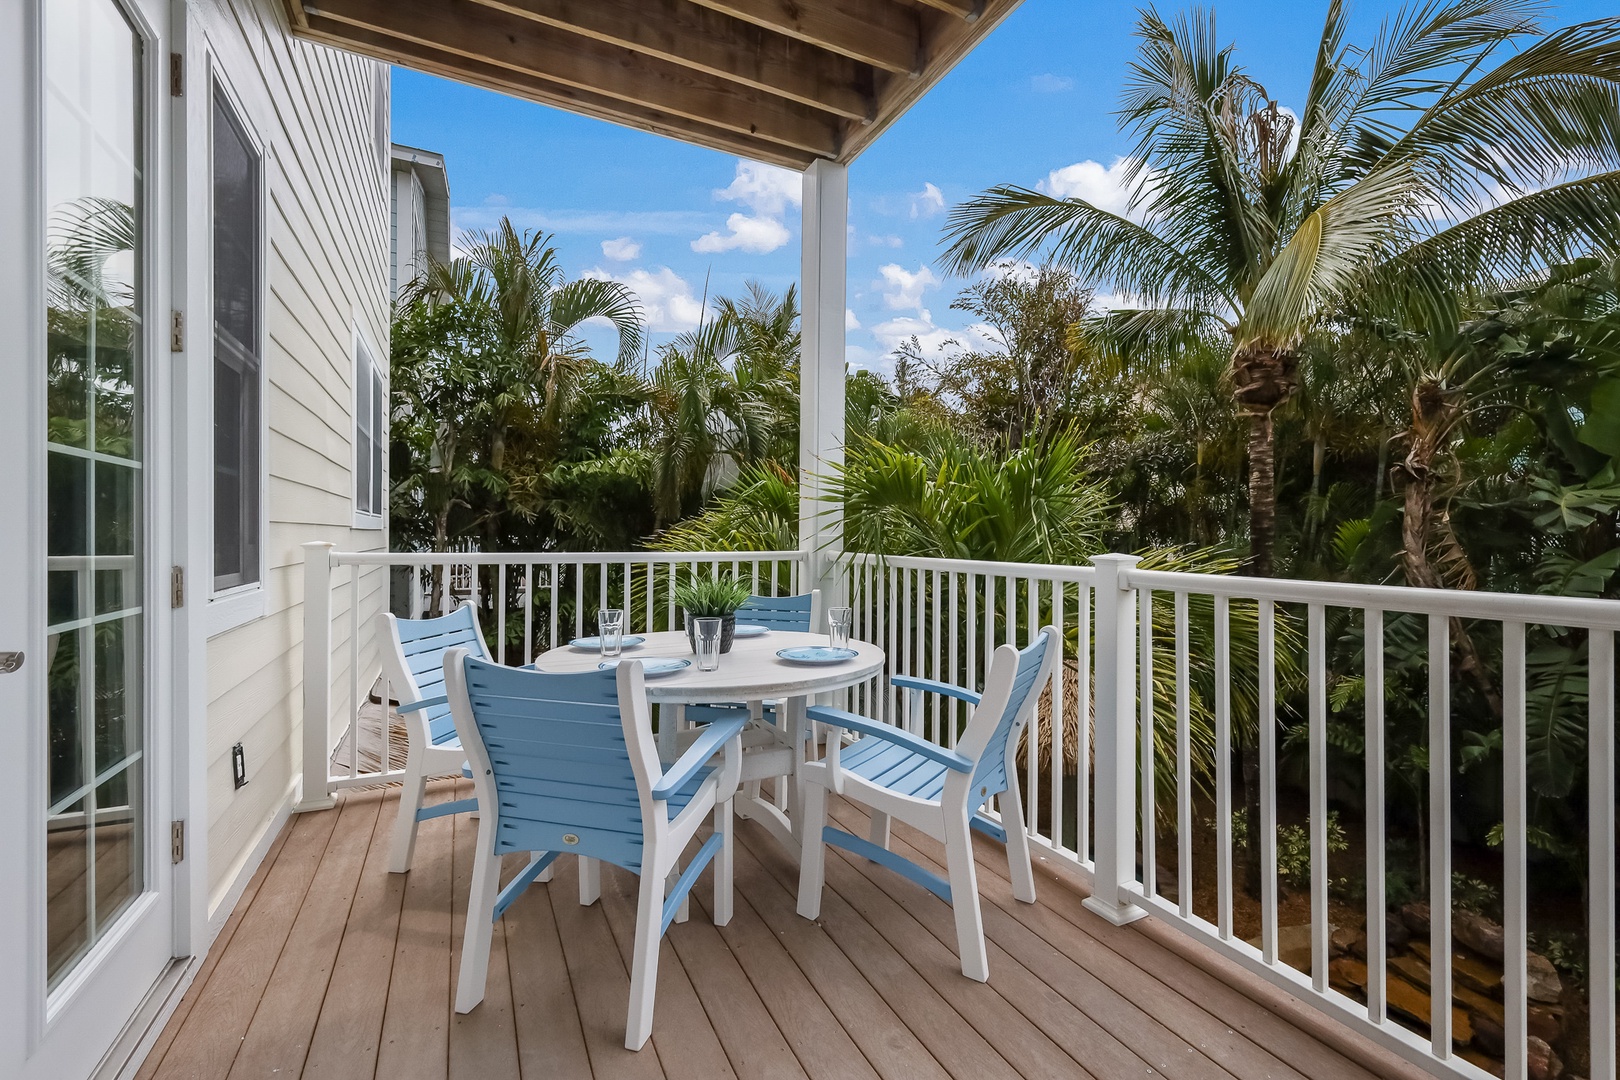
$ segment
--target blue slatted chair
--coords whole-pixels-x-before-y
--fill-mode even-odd
[[[465,604],[446,616],[427,619],[399,619],[387,612],[378,616],[384,668],[407,732],[407,760],[404,783],[392,836],[389,868],[392,873],[409,872],[419,823],[432,818],[475,810],[475,800],[465,799],[423,807],[426,778],[461,773],[465,759],[448,704],[443,697],[443,658],[448,648],[466,648],[482,659],[489,659],[474,607]]]
[[[456,996],[457,1012],[470,1012],[484,997],[493,922],[562,853],[609,862],[641,875],[625,1046],[638,1051],[650,1036],[660,940],[671,922],[684,911],[686,895],[705,866],[714,862],[714,923],[725,926],[732,914],[732,801],[740,766],[743,716],[716,720],[667,771],[656,754],[641,662],[629,660],[608,671],[558,674],[502,667],[453,648],[444,658],[446,693],[477,790],[479,828]],[[503,854],[530,851],[530,861],[503,891],[498,887]],[[704,820],[712,814],[714,828],[665,894],[665,887]]]
[[[736,611],[736,623],[763,625],[774,631],[810,633],[822,621],[820,589],[803,594],[775,597],[753,595]],[[689,723],[702,723],[748,706],[741,703],[686,706],[683,719]],[[775,724],[774,703],[763,703],[761,718]]]
[[[1027,723],[1060,652],[1058,630],[1047,625],[1025,650],[1004,644],[993,654],[983,695],[944,683],[901,675],[890,679],[894,686],[949,696],[969,703],[975,710],[953,752],[895,727],[831,707],[812,707],[807,714],[818,722],[863,736],[846,749],[839,738],[828,738],[826,758],[800,767],[800,780],[805,786],[805,821],[797,911],[812,920],[818,917],[824,878],[825,844],[834,844],[894,870],[952,903],[963,975],[986,982],[988,966],[970,831],[976,829],[1005,843],[1014,895],[1019,901],[1034,903],[1034,883],[1014,756],[1019,734]],[[890,819],[898,819],[944,843],[948,881],[888,850]],[[871,811],[871,831],[865,840],[828,825],[826,802],[829,791],[866,806]],[[982,814],[986,802],[999,795],[1000,825]]]

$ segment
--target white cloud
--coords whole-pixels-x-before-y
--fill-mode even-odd
[[[939,285],[940,281],[929,267],[921,264],[914,273],[897,264],[887,264],[879,268],[880,280],[877,284],[882,290],[885,306],[892,310],[914,309],[921,312],[922,296],[927,288]]]
[[[927,312],[923,312],[921,317],[902,316],[873,326],[870,331],[887,356],[891,357],[902,344],[915,336],[924,357],[933,358],[941,349],[953,344],[969,350],[984,350],[999,347],[1001,342],[993,328],[983,322],[952,330],[936,326]]]
[[[905,245],[901,236],[890,234],[882,235],[868,235],[866,239],[869,244],[873,246],[897,249]]]
[[[602,242],[601,249],[605,257],[611,260],[620,262],[633,260],[639,257],[643,246],[639,243],[627,236],[608,240]]]
[[[1073,77],[1060,75],[1052,73],[1042,73],[1030,77],[1030,88],[1037,93],[1059,93],[1071,90],[1076,86],[1076,81]]]
[[[715,199],[744,203],[757,214],[780,217],[789,205],[797,207],[802,204],[802,178],[799,173],[781,167],[738,159],[735,176],[730,186],[714,191]]]
[[[846,308],[845,319],[845,327],[846,331],[856,330],[861,328],[861,324],[858,318],[852,309]]]
[[[1108,212],[1137,219],[1139,215],[1131,211],[1130,203],[1133,192],[1139,190],[1146,174],[1139,174],[1134,185],[1128,184],[1128,174],[1133,164],[1130,158],[1118,157],[1109,167],[1092,160],[1082,161],[1053,171],[1036,185],[1039,191],[1060,198],[1077,198]]]
[[[782,248],[791,238],[791,233],[781,221],[773,217],[761,215],[757,216],[735,213],[727,219],[727,233],[713,231],[691,241],[691,250],[702,253],[720,253],[733,250],[739,250],[753,254],[763,254]]]
[[[940,189],[931,182],[925,182],[923,189],[909,196],[910,217],[914,219],[930,217],[942,211],[945,206],[945,199]]]
[[[509,206],[504,201],[480,206],[457,206],[452,208],[452,222],[454,231],[492,229],[504,215],[516,228],[563,234],[632,235],[689,235],[711,219],[707,213],[697,210],[657,211],[562,210]]]
[[[693,329],[699,325],[702,315],[702,304],[694,295],[691,285],[668,267],[660,267],[653,270],[638,268],[617,274],[597,267],[586,271],[581,275],[586,278],[615,281],[625,285],[639,297],[649,329],[657,332],[678,332]]]

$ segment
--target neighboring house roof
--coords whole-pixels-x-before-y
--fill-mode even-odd
[[[432,0],[285,0],[295,35],[416,69],[761,161],[802,169],[816,159],[852,160],[1019,5],[1020,0],[620,0],[439,3]]]
[[[415,173],[423,191],[424,219],[428,253],[441,263],[450,261],[450,199],[446,166],[442,155],[434,152],[395,143],[391,147],[392,168],[396,171],[410,171]]]

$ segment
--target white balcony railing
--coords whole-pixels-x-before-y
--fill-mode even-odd
[[[1620,605],[1610,601],[1364,586],[1143,570],[1131,556],[1098,556],[1089,567],[844,555],[833,576],[856,613],[855,634],[887,649],[890,669],[977,687],[997,644],[1024,644],[1044,624],[1061,629],[1063,653],[1019,752],[1028,827],[1041,856],[1068,866],[1094,889],[1087,906],[1118,923],[1150,913],[1432,1072],[1475,1079],[1489,1074],[1461,1057],[1453,1022],[1452,769],[1428,769],[1423,813],[1427,860],[1429,1016],[1403,1018],[1388,999],[1385,874],[1390,868],[1386,726],[1386,657],[1408,665],[1421,652],[1429,760],[1455,761],[1451,657],[1456,633],[1499,644],[1501,722],[1486,740],[1501,748],[1504,1074],[1528,1077],[1529,824],[1527,632],[1554,626],[1586,637],[1577,672],[1589,692],[1564,704],[1561,719],[1587,735],[1587,989],[1592,1077],[1615,1078],[1616,810],[1614,715],[1614,633],[1620,629]],[[463,598],[480,599],[486,626],[515,661],[583,631],[596,606],[624,606],[636,630],[668,627],[676,614],[669,590],[680,567],[733,570],[764,593],[807,589],[809,559],[803,552],[574,555],[361,555],[312,544],[307,550],[305,807],[322,805],[335,788],[388,781],[395,731],[373,723],[378,769],[360,769],[358,713],[379,672],[368,628],[385,605],[411,615]],[[1357,727],[1364,747],[1366,972],[1365,990],[1350,997],[1330,980],[1329,725]],[[1279,680],[1305,706],[1303,773],[1290,788],[1307,791],[1309,957],[1285,947],[1278,848]],[[963,703],[900,694],[885,676],[847,693],[852,707],[950,746],[968,718]],[[1235,930],[1248,895],[1239,879],[1234,821],[1244,820],[1231,765],[1241,744],[1257,768],[1258,822],[1245,822],[1259,859],[1258,935],[1246,942]],[[1335,642],[1360,635],[1362,705],[1330,708],[1329,655]],[[1213,831],[1214,858],[1195,859],[1194,834]],[[331,768],[332,750],[350,732],[347,765]],[[1197,792],[1199,776],[1212,778],[1207,806]],[[404,567],[398,588],[385,576]]]

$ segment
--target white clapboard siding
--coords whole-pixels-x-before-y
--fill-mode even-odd
[[[388,90],[379,65],[366,59],[290,38],[284,6],[276,0],[223,0],[194,7],[215,65],[241,102],[248,123],[266,146],[266,419],[265,615],[208,641],[207,793],[210,894],[217,900],[233,881],[287,796],[294,779],[301,713],[302,542],[327,539],[345,550],[386,549],[383,531],[352,529],[353,343],[356,322],[380,360],[387,357],[389,300],[387,160],[380,160],[374,94]],[[348,592],[333,597],[342,656],[332,672],[335,686],[349,684]],[[237,741],[244,743],[249,784],[238,790],[232,784],[230,750]],[[383,593],[368,578],[361,598],[363,616],[381,606]],[[362,668],[377,664],[371,641],[362,641]],[[199,76],[188,89],[194,93],[208,89]]]

